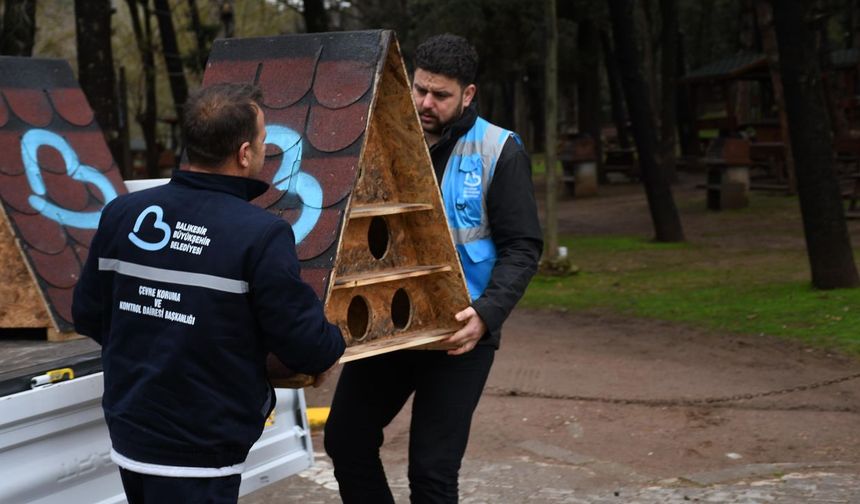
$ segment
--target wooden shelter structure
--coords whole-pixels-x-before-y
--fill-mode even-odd
[[[72,295],[104,205],[118,195],[127,191],[92,111],[66,60],[7,57],[0,57],[0,163],[0,328],[46,328],[49,340],[62,340],[74,336],[71,312]]]
[[[447,226],[440,195],[395,36],[392,31],[365,31],[219,40],[214,44],[204,77],[204,86],[220,82],[254,83],[262,87],[267,133],[267,157],[261,177],[273,187],[253,202],[286,219],[294,228],[303,279],[312,285],[326,306],[327,318],[340,326],[348,344],[345,361],[400,349],[424,346],[442,340],[460,328],[453,315],[470,304],[459,260]]]
[[[693,137],[698,141],[707,141],[714,137],[735,137],[749,139],[749,163],[766,168],[774,184],[753,184],[751,188],[782,189],[793,184],[793,172],[786,161],[790,156],[787,146],[789,142],[780,113],[780,94],[775,91],[779,86],[774,85],[774,74],[765,53],[743,52],[734,56],[716,61],[687,73],[680,82],[689,87],[695,117]],[[833,146],[836,158],[844,168],[841,175],[848,176],[860,169],[860,80],[857,75],[860,61],[860,49],[840,49],[828,53],[823,72],[834,129]]]

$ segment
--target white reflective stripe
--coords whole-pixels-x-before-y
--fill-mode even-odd
[[[453,228],[451,229],[455,244],[462,244],[490,237],[489,227],[482,225],[482,226],[467,228]]]
[[[244,470],[244,462],[236,465],[217,468],[174,466],[146,463],[133,460],[118,453],[112,448],[110,454],[112,461],[124,469],[138,473],[150,475],[173,477],[198,478],[209,478],[229,476],[237,474],[241,474]]]
[[[244,294],[249,291],[248,283],[244,281],[205,274],[158,268],[110,258],[99,258],[99,270],[106,271],[114,271],[123,275],[163,282],[189,286],[197,286],[230,293]]]

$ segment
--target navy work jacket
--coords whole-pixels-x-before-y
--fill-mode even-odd
[[[326,321],[321,303],[311,288],[301,280],[292,227],[282,219],[247,202],[266,190],[267,184],[252,179],[178,170],[167,185],[118,197],[105,207],[74,297],[73,314],[77,331],[101,343],[105,386],[103,406],[115,452],[138,463],[185,467],[220,467],[240,465],[259,436],[276,399],[266,376],[265,361],[269,351],[294,371],[315,375],[331,367],[345,350],[340,329]]]

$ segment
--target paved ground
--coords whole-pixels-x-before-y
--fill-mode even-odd
[[[476,412],[473,433],[461,473],[461,503],[674,503],[699,502],[744,503],[860,503],[860,378],[860,362],[767,337],[726,336],[675,324],[596,314],[568,314],[521,310],[512,315],[485,394]],[[276,502],[339,503],[329,460],[320,452],[314,468],[243,498],[243,504]],[[382,455],[397,502],[408,502],[408,483],[405,477],[409,406],[387,429]],[[307,393],[310,405],[328,404],[331,385]],[[706,403],[700,401],[751,395],[751,399]],[[321,452],[322,438],[314,435],[316,450]]]

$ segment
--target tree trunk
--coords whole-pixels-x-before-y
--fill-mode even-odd
[[[794,157],[799,197],[813,285],[821,289],[856,287],[860,284],[847,229],[839,186],[833,168],[833,154],[821,79],[812,35],[804,20],[805,14],[803,0],[780,0],[773,2],[773,16],[780,56],[779,60]]]
[[[586,18],[579,21],[577,33],[580,69],[577,79],[577,104],[579,132],[588,134],[594,140],[597,159],[597,169],[600,176],[601,182],[606,182],[601,160],[603,156],[600,114],[601,109],[600,90],[600,41],[598,31],[593,20]]]
[[[676,90],[677,54],[678,12],[676,0],[660,0],[660,9],[662,22],[661,41],[662,51],[661,66],[662,78],[661,119],[660,158],[664,169],[672,181],[676,179],[676,159],[675,152],[676,140],[675,131],[677,123],[676,116]]]
[[[557,205],[558,195],[556,165],[557,157],[558,74],[558,34],[556,12],[556,0],[545,0],[546,44],[545,71],[545,152],[546,174],[546,216],[545,257],[551,261],[558,258],[558,226]]]
[[[609,35],[605,30],[601,30],[600,34],[602,47],[604,56],[604,61],[610,93],[612,115],[616,130],[619,147],[623,149],[628,149],[631,147],[627,125],[628,120],[624,100],[624,93],[619,72],[617,60],[613,51]]]
[[[184,73],[182,60],[180,55],[168,0],[154,0],[155,10],[161,36],[162,48],[169,79],[170,86],[178,123],[182,125],[183,107],[188,97],[188,86]]]
[[[125,69],[122,65],[119,69],[118,82],[118,120],[119,142],[121,151],[120,164],[122,176],[126,180],[134,178],[133,167],[130,148],[130,124],[128,114],[128,90]]]
[[[308,33],[321,32],[325,32],[329,30],[328,19],[323,0],[303,0],[303,15],[307,34]]]
[[[634,29],[642,28],[638,38],[641,47],[637,45],[639,60],[650,92],[649,96],[651,101],[651,111],[657,111],[661,110],[660,97],[658,93],[658,86],[655,42],[652,35],[653,20],[651,14],[651,4],[650,0],[642,0],[634,2],[634,13]],[[654,119],[655,124],[659,122],[660,116],[655,114]]]
[[[834,136],[839,137],[847,136],[849,132],[849,126],[839,102],[839,94],[838,83],[840,76],[832,67],[830,56],[833,48],[827,32],[826,18],[818,21],[816,30],[817,48],[821,74],[828,76],[823,79],[823,91],[827,105],[828,115]]]
[[[516,72],[514,80],[514,129],[522,137],[526,151],[531,152],[533,149],[533,141],[530,134],[531,129],[529,118],[528,96],[526,86],[527,73],[523,72]]]
[[[220,18],[223,28],[224,38],[232,38],[235,33],[235,15],[233,3],[233,0],[222,0],[220,8]]]
[[[147,0],[126,0],[130,10],[135,37],[138,47],[144,72],[144,91],[145,97],[142,111],[139,105],[136,117],[143,133],[146,146],[146,172],[148,178],[158,178],[158,166],[159,150],[156,137],[156,123],[157,119],[156,96],[155,61],[152,39],[151,19]],[[139,7],[142,4],[144,13],[143,22],[141,22]]]
[[[636,35],[632,0],[610,0],[609,5],[615,45],[624,89],[637,149],[642,176],[657,241],[664,242],[675,242],[685,240],[678,212],[675,204],[666,172],[656,161],[656,139],[653,112],[651,108],[650,93],[638,59],[636,47]]]
[[[791,133],[785,108],[784,90],[779,68],[779,54],[773,22],[770,0],[756,0],[756,21],[761,35],[763,52],[767,55],[773,91],[774,101],[776,105],[780,124],[780,130],[784,147],[784,159],[781,176],[785,178],[788,184],[788,189],[792,194],[796,189],[796,183],[793,151],[790,137]]]
[[[36,0],[6,0],[3,21],[3,31],[0,40],[0,55],[32,57],[36,28]]]
[[[78,80],[94,112],[95,117],[107,142],[115,162],[122,163],[122,156],[116,100],[116,86],[111,39],[111,12],[109,0],[75,0],[75,7],[78,73]]]
[[[197,4],[197,0],[188,0],[191,21],[191,25],[195,35],[197,50],[195,59],[196,63],[195,69],[197,74],[202,75],[205,69],[206,62],[208,58],[208,52],[206,38],[202,25]]]
[[[695,115],[692,104],[691,87],[685,84],[676,86],[676,113],[678,134],[682,155],[690,157],[696,157],[701,155],[699,141],[696,134],[695,123]],[[679,78],[686,74],[685,53],[685,40],[683,35],[680,31],[676,33],[677,42],[676,75]]]
[[[698,68],[704,64],[711,62],[711,50],[705,46],[708,39],[708,28],[710,25],[710,16],[714,9],[715,0],[701,0],[700,15],[697,21],[695,31],[692,42],[691,61],[691,68]]]

